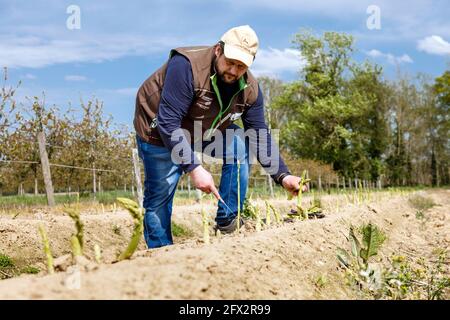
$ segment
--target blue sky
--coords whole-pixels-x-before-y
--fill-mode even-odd
[[[355,36],[357,51],[354,56],[359,62],[368,59],[383,66],[387,77],[395,77],[397,70],[413,75],[421,71],[435,77],[450,68],[450,6],[447,0],[414,0],[404,1],[370,0],[313,1],[301,0],[254,0],[238,1],[234,0],[116,1],[12,1],[0,0],[0,66],[9,68],[10,84],[22,80],[18,98],[25,101],[24,97],[39,95],[45,90],[47,104],[57,104],[64,109],[71,101],[73,106],[77,106],[80,96],[85,100],[93,96],[104,101],[105,111],[113,115],[116,122],[131,125],[134,111],[134,103],[136,90],[146,78],[164,62],[170,49],[178,46],[214,44],[227,29],[238,25],[249,24],[257,32],[260,42],[260,49],[251,70],[257,75],[268,75],[288,81],[295,79],[303,64],[299,52],[293,50],[291,41],[295,33],[301,28],[309,28],[318,33],[325,31],[346,32]],[[381,29],[372,30],[367,29],[366,21],[370,17],[367,11],[368,5],[375,5],[380,9]],[[70,15],[66,11],[71,4],[80,7],[80,29],[67,29],[66,22]]]

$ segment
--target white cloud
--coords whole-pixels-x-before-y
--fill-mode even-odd
[[[446,41],[441,37],[436,35],[433,35],[420,40],[419,40],[417,44],[417,48],[419,51],[423,51],[430,54],[441,55],[450,55],[450,43]]]
[[[63,78],[67,81],[86,81],[87,79],[87,77],[79,75],[67,75]]]
[[[374,49],[373,49],[365,53],[372,58],[381,58],[385,59],[391,64],[412,63],[413,63],[413,61],[409,55],[405,54],[401,56],[396,56],[390,53],[384,53],[378,50]]]
[[[227,0],[233,7],[252,12],[263,10],[275,16],[278,12],[289,15],[295,15],[299,26],[308,26],[310,19],[320,21],[319,25],[325,23],[326,29],[333,28],[335,21],[328,20],[329,18],[341,21],[345,23],[344,31],[350,32],[357,36],[358,40],[365,36],[373,44],[375,40],[382,42],[390,41],[410,41],[429,34],[439,34],[443,36],[450,36],[450,21],[448,17],[448,0],[415,0],[403,1],[381,0],[337,0],[321,1],[299,0]],[[381,30],[370,30],[366,28],[366,21],[370,15],[366,11],[369,5],[375,5],[380,8],[381,20]],[[314,22],[311,27],[318,29]]]
[[[239,6],[247,8],[268,8],[266,9],[294,12],[299,12],[318,13],[335,16],[339,16],[346,12],[352,11],[353,12],[358,11],[365,13],[367,5],[359,0],[337,0],[321,1],[299,0],[279,0],[275,1],[271,0],[249,0],[245,1],[231,0],[227,0],[234,6]]]
[[[285,72],[289,72],[294,73],[300,71],[306,63],[305,59],[300,56],[300,51],[292,49],[286,48],[282,50],[273,48],[269,48],[268,50],[262,49],[259,50],[255,60],[251,68],[252,73],[253,73],[257,76],[267,76],[278,77],[281,73]]]
[[[54,64],[84,62],[97,62],[108,61],[130,55],[143,55],[169,48],[173,42],[172,39],[148,37],[136,35],[114,34],[115,35],[95,34],[90,35],[89,37],[79,37],[75,39],[63,40],[56,38],[48,38],[33,36],[18,36],[0,35],[0,66],[5,66],[11,68],[25,67],[34,68],[40,68]]]
[[[28,73],[22,76],[23,79],[33,80],[37,78],[35,75]]]
[[[138,88],[133,87],[129,87],[127,88],[122,88],[114,90],[114,92],[120,94],[120,95],[131,96],[135,96],[137,94]]]

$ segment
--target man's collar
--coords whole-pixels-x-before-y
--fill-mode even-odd
[[[247,86],[247,80],[246,82],[247,75],[247,71],[244,75],[239,78],[238,82],[239,86],[239,90],[242,90],[246,88]],[[210,76],[210,78],[213,83],[217,83],[217,74],[215,70],[215,65],[214,68],[214,74]]]

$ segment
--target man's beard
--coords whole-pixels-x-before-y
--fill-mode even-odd
[[[227,84],[231,84],[235,83],[238,79],[238,78],[231,74],[224,72],[220,72],[218,67],[218,63],[217,62],[218,58],[215,58],[214,64],[215,68],[215,70],[221,81]],[[228,78],[226,78],[226,75],[228,75]],[[230,79],[231,77],[231,81]]]

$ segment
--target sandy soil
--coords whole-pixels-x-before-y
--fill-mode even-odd
[[[344,196],[326,196],[321,199],[327,218],[315,220],[301,221],[275,226],[257,233],[249,228],[238,234],[217,237],[211,236],[212,244],[204,244],[201,240],[200,205],[177,207],[174,212],[174,220],[194,230],[194,236],[190,239],[176,239],[174,246],[150,250],[146,250],[143,242],[132,260],[111,264],[117,253],[125,247],[132,227],[132,221],[126,212],[82,215],[86,228],[86,254],[92,259],[94,244],[100,244],[105,262],[93,270],[79,273],[80,287],[76,288],[68,284],[74,277],[73,270],[52,275],[24,275],[17,278],[0,281],[0,299],[350,299],[360,297],[346,285],[336,259],[336,247],[349,247],[346,238],[350,224],[358,226],[371,221],[381,228],[388,236],[379,256],[384,259],[394,253],[412,257],[429,257],[436,248],[448,249],[450,241],[449,215],[450,211],[450,190],[433,190],[420,193],[433,199],[437,205],[426,212],[427,221],[423,223],[415,217],[416,210],[408,202],[408,195],[379,194],[369,203],[358,205],[347,205]],[[0,251],[13,257],[35,263],[44,269],[42,248],[37,229],[38,223],[44,223],[48,231],[54,256],[59,256],[70,252],[69,239],[74,226],[70,219],[61,215],[45,214],[39,217],[12,218],[7,216],[0,218]],[[285,200],[270,201],[285,214],[293,202]],[[328,282],[322,287],[318,287],[315,280],[324,275]],[[207,209],[213,213],[213,206],[208,204]]]

